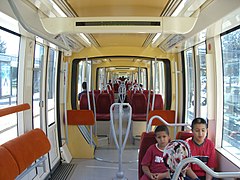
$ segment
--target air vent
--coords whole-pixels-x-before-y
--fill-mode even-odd
[[[171,35],[168,39],[167,37],[167,41],[166,39],[164,43],[163,41],[163,45],[161,47],[165,50],[167,50],[171,48],[175,45],[177,44],[185,38],[183,35]]]
[[[159,22],[142,21],[93,21],[91,22],[76,22],[76,26],[160,26],[161,24],[160,20]]]
[[[86,34],[93,33],[157,33],[162,32],[160,33],[175,34],[183,34],[187,33],[192,30],[197,20],[197,17],[88,17],[84,18],[76,17],[69,17],[67,18],[42,18],[41,22],[43,26],[48,33],[55,34],[88,33]]]

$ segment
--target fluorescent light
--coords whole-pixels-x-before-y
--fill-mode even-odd
[[[128,69],[132,70],[136,70],[136,68],[132,67]]]
[[[87,37],[86,37],[84,33],[79,33],[80,37],[89,45],[91,45],[91,43]]]
[[[163,33],[157,33],[153,39],[152,42],[153,45],[161,35]]]
[[[184,7],[186,2],[188,1],[186,0],[182,0],[178,7],[177,7],[171,16],[175,17],[178,16]]]
[[[50,0],[50,2],[51,2],[54,9],[58,12],[61,17],[67,17],[65,13],[56,5],[54,1]]]

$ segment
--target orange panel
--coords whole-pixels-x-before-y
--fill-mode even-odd
[[[67,113],[68,125],[93,125],[95,124],[93,111],[91,110],[68,110]]]
[[[175,123],[175,111],[173,110],[152,110],[154,111],[150,111],[148,116],[148,120],[149,122],[150,118],[156,115],[157,115],[163,118],[166,122],[171,123]],[[156,119],[153,119],[152,124],[152,126],[156,126],[164,124],[165,123],[163,123],[158,119],[154,118]]]

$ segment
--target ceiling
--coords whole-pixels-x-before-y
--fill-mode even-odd
[[[152,0],[148,1],[138,0],[76,0],[66,0],[66,2],[69,6],[75,15],[79,17],[130,17],[128,16],[137,17],[158,17],[162,16],[164,10],[171,1],[172,4],[172,0]],[[106,33],[102,34],[97,33],[95,34],[91,34],[91,36],[98,46],[102,47],[117,46],[127,46],[140,47],[148,45],[148,44],[154,36],[147,33],[135,33],[115,34],[117,33],[111,34]],[[175,3],[180,1],[175,1]]]
[[[66,50],[70,50],[77,52],[86,47],[146,47],[150,46],[154,48],[160,48],[164,51],[168,50],[183,39],[185,34],[192,30],[196,22],[200,11],[198,11],[205,2],[214,0],[151,0],[147,1],[139,0],[41,0],[33,0],[19,1],[9,0],[11,3],[11,7],[16,15],[21,24],[30,32]],[[181,10],[175,15],[176,11],[182,6]],[[155,37],[162,33],[154,43]],[[28,8],[30,2],[34,7]],[[25,13],[21,13],[23,8]],[[179,16],[176,18],[169,16]]]

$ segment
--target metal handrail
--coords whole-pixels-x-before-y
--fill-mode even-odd
[[[240,178],[240,172],[216,172],[211,169],[205,164],[200,160],[196,158],[190,157],[188,158],[187,158],[181,161],[178,165],[174,174],[173,175],[172,179],[174,180],[178,179],[179,176],[182,169],[186,164],[191,163],[195,163],[202,168],[205,172],[213,177],[218,178]]]
[[[132,109],[129,103],[115,103],[111,105],[110,110],[110,122],[112,133],[113,138],[117,149],[118,149],[119,165],[118,171],[116,175],[116,179],[120,179],[124,180],[126,179],[124,176],[122,165],[122,157],[123,153],[128,137],[130,131],[131,123],[131,119]],[[128,106],[130,112],[128,113],[130,114],[129,116],[127,128],[124,140],[123,142],[122,131],[122,122],[123,106]],[[119,130],[118,128],[119,135],[119,140],[117,140],[116,133],[114,126],[113,119],[113,109],[115,106],[119,106]]]
[[[147,126],[147,128],[146,132],[150,132],[153,119],[158,119],[159,120],[166,125],[169,126],[175,127],[176,126],[191,126],[189,124],[183,123],[170,123],[166,122],[163,118],[157,115],[151,117]]]

